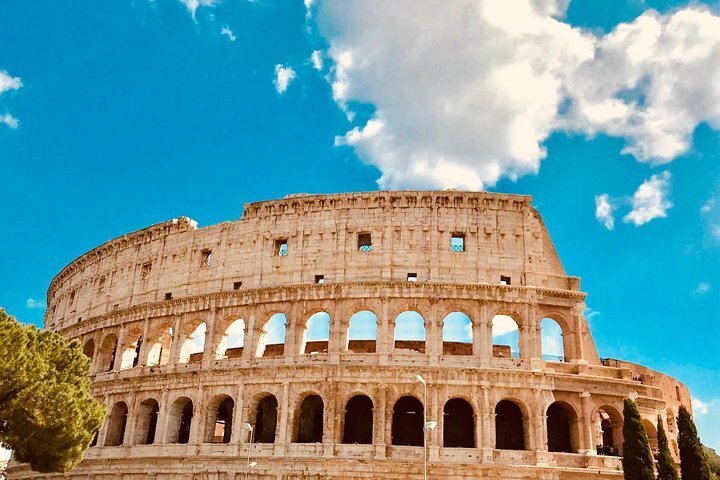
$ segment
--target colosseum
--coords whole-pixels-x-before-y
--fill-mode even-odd
[[[193,220],[181,217],[116,238],[75,259],[54,278],[48,290],[45,327],[79,341],[92,361],[92,392],[107,406],[108,416],[81,464],[65,475],[37,475],[25,465],[11,464],[10,479],[59,478],[106,480],[171,480],[408,478],[577,479],[622,479],[622,402],[627,396],[636,399],[652,446],[656,446],[655,420],[663,418],[677,457],[675,416],[680,405],[691,406],[689,392],[679,381],[639,365],[600,357],[583,314],[586,308],[578,277],[567,276],[541,217],[528,196],[456,191],[400,191],[323,195],[295,195],[246,205],[240,220],[199,228]]]

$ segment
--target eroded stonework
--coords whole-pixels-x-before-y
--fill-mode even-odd
[[[154,479],[223,480],[250,478],[275,479],[316,478],[423,478],[422,416],[438,425],[426,434],[428,478],[564,479],[621,478],[622,404],[624,397],[635,397],[652,441],[658,414],[664,421],[677,456],[675,416],[680,405],[691,406],[688,389],[672,378],[637,365],[599,357],[583,314],[585,297],[578,278],[567,276],[531,197],[477,192],[404,191],[294,197],[246,205],[242,219],[198,229],[192,220],[181,218],[152,226],[108,242],[73,261],[50,283],[45,327],[79,341],[93,361],[92,389],[109,410],[106,422],[82,463],[66,475],[40,475],[19,464],[11,465],[10,478]],[[562,330],[562,355],[550,358],[542,352],[541,321],[551,318]],[[444,323],[450,314],[467,319],[470,341],[443,340]],[[493,340],[493,321],[510,316],[518,326],[516,346]],[[425,339],[396,337],[408,318],[419,319]],[[355,339],[350,328],[361,311],[376,333]],[[328,338],[309,338],[308,321],[312,318],[329,322]],[[284,341],[272,329],[285,322]]]

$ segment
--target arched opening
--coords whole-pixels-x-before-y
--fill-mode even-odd
[[[300,350],[299,354],[310,354],[325,353],[328,349],[330,322],[330,315],[326,312],[323,311],[312,314],[308,319],[305,328],[303,332]]]
[[[323,401],[320,396],[312,394],[306,397],[302,402],[297,413],[296,443],[318,443],[322,442],[323,430],[323,422],[324,406]]]
[[[226,395],[220,395],[213,398],[208,405],[205,441],[209,443],[229,443],[231,439],[234,407],[235,407],[234,400],[230,397]]]
[[[237,319],[230,323],[226,329],[223,336],[218,345],[216,352],[216,359],[237,358],[241,358],[244,347],[245,327],[245,321],[242,319]]]
[[[404,396],[397,401],[393,408],[393,414],[391,430],[391,441],[392,445],[418,446],[423,446],[423,405],[417,398],[410,396]]]
[[[356,353],[376,353],[377,329],[377,316],[372,312],[368,310],[364,310],[356,313],[350,317],[350,322],[348,332],[346,350]]]
[[[472,321],[469,316],[462,312],[452,312],[443,319],[443,355],[473,355],[472,346],[473,340]]]
[[[495,412],[496,449],[509,450],[525,450],[524,416],[519,406],[511,400],[502,400],[496,405]]]
[[[347,402],[345,410],[343,437],[342,443],[347,444],[372,444],[373,430],[373,404],[371,399],[365,395],[356,395]]]
[[[276,313],[270,317],[264,326],[262,331],[259,337],[256,357],[267,357],[282,356],[284,352],[284,347],[287,319],[284,313]]]
[[[577,426],[577,418],[575,412],[569,405],[562,402],[554,402],[548,408],[546,415],[546,420],[548,443],[548,451],[553,452],[577,453],[577,436],[576,432]]]
[[[277,412],[278,403],[275,395],[267,395],[259,401],[256,412],[255,419],[254,441],[257,443],[274,443],[276,434]]]
[[[541,340],[542,356],[543,360],[557,362],[563,362],[566,360],[565,355],[563,330],[562,329],[558,322],[550,318],[544,318],[541,323]]]
[[[643,426],[648,437],[649,445],[653,455],[653,457],[657,457],[659,454],[657,431],[655,424],[647,419],[642,419],[641,422]]]
[[[170,355],[173,338],[173,327],[164,324],[157,332],[155,336],[148,355],[147,366],[165,365],[170,362]]]
[[[207,325],[203,322],[202,322],[187,336],[181,347],[179,361],[180,364],[191,363],[197,363],[202,361],[205,346]]]
[[[139,359],[140,349],[143,341],[142,336],[142,331],[135,329],[129,332],[128,337],[129,342],[127,343],[122,351],[121,364],[120,370],[132,368],[138,365]]]
[[[623,435],[622,431],[623,425],[623,417],[619,410],[610,405],[606,405],[599,408],[595,415],[594,422],[596,430],[595,439],[596,437],[596,449],[598,455],[621,456],[622,452]]]
[[[492,351],[493,357],[506,358],[519,358],[520,354],[519,331],[518,324],[511,316],[501,314],[493,316],[492,323]]]
[[[167,427],[167,443],[187,444],[189,441],[193,415],[193,401],[186,397],[180,397],[173,402],[168,412]]]
[[[395,320],[394,341],[394,345],[395,349],[409,350],[425,353],[425,331],[424,318],[418,312],[412,311],[405,311],[398,315]]]
[[[113,405],[109,418],[108,419],[107,432],[105,442],[105,446],[118,446],[123,444],[126,427],[128,411],[127,403],[123,402],[118,402]]]
[[[135,431],[134,444],[153,444],[155,441],[156,432],[159,410],[159,403],[154,399],[150,398],[141,402],[138,408]]]
[[[102,341],[98,354],[98,371],[104,372],[108,372],[113,370],[117,348],[117,336],[114,334],[108,334]]]
[[[448,400],[445,405],[443,411],[443,446],[455,448],[475,448],[475,421],[473,408],[466,400],[458,398]]]
[[[90,340],[86,341],[83,347],[83,353],[86,357],[92,361],[94,355],[95,347],[95,343],[93,339],[88,339]]]

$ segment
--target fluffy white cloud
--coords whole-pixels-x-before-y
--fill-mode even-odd
[[[628,223],[632,223],[638,226],[645,224],[654,219],[666,217],[668,209],[672,207],[672,204],[668,198],[671,175],[666,171],[658,175],[653,175],[641,184],[633,195],[632,204],[632,210],[622,219]]]
[[[22,86],[22,80],[18,77],[12,77],[8,72],[3,70],[4,71],[0,71],[0,95],[10,90],[19,90]]]
[[[496,315],[492,321],[492,335],[497,336],[504,335],[509,333],[518,331],[518,326],[516,322],[510,316],[504,315]]]
[[[613,213],[614,207],[611,202],[608,194],[602,194],[595,197],[595,203],[596,207],[595,212],[596,219],[601,223],[609,230],[613,230],[614,226],[614,217]]]
[[[184,4],[195,20],[196,11],[199,7],[204,6],[210,7],[220,3],[220,0],[178,0],[183,4]]]
[[[699,282],[695,288],[693,293],[697,296],[703,296],[707,294],[711,289],[711,285],[709,283],[705,282]]]
[[[575,131],[590,135],[604,133],[626,139],[626,151],[641,161],[667,162],[688,149],[693,129],[702,121],[720,129],[720,18],[696,5],[664,16],[650,10],[629,24],[621,24],[603,38],[560,21],[566,2],[558,0],[456,0],[442,7],[430,0],[399,0],[393,1],[349,0],[341,2],[320,1],[316,13],[318,26],[329,42],[328,57],[333,61],[330,77],[334,99],[352,117],[352,102],[372,104],[376,109],[369,123],[352,128],[337,145],[350,145],[362,160],[378,167],[382,173],[379,183],[382,188],[427,187],[453,187],[477,189],[492,186],[500,177],[514,178],[537,171],[546,154],[544,142],[553,131]]]
[[[287,89],[290,83],[294,80],[296,76],[296,72],[290,67],[286,67],[280,64],[275,66],[275,78],[274,83],[277,93],[283,94]]]
[[[19,125],[19,121],[9,113],[4,113],[6,114],[0,115],[0,123],[7,125],[8,127],[12,129],[16,129]]]
[[[322,52],[319,50],[314,50],[311,55],[310,60],[314,69],[318,70],[318,71],[322,70],[324,63],[323,64]]]
[[[221,35],[227,36],[228,38],[231,42],[235,42],[236,41],[236,37],[231,30],[228,25],[226,25],[221,28]]]
[[[697,398],[693,398],[692,401],[693,412],[698,415],[704,415],[708,413],[710,409],[708,404],[704,402]]]
[[[45,302],[41,300],[37,300],[32,298],[27,298],[26,303],[27,308],[32,309],[42,309],[46,308],[46,304]]]

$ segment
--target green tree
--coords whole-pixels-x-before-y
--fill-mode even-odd
[[[702,446],[708,463],[708,466],[712,474],[716,476],[720,476],[720,457],[715,450],[706,446]]]
[[[658,415],[657,424],[657,434],[659,455],[658,458],[658,480],[679,480],[678,472],[670,451],[668,442],[661,417]]]
[[[78,345],[53,332],[39,330],[35,327],[21,324],[0,308],[0,444],[13,450],[17,460],[29,463],[34,470],[41,472],[64,472],[75,466],[82,458],[83,452],[89,445],[104,419],[105,407],[90,395],[88,374],[90,363]]]
[[[650,448],[647,434],[643,425],[642,426],[640,415],[635,402],[628,398],[624,399],[624,409],[623,414],[624,418],[623,429],[624,440],[623,445],[623,455],[622,462],[625,480],[655,480],[654,469],[654,462]]]
[[[681,469],[681,476],[683,480],[711,480],[711,474],[703,447],[697,433],[696,427],[689,411],[682,405],[679,410],[678,419],[678,441],[680,453]]]

